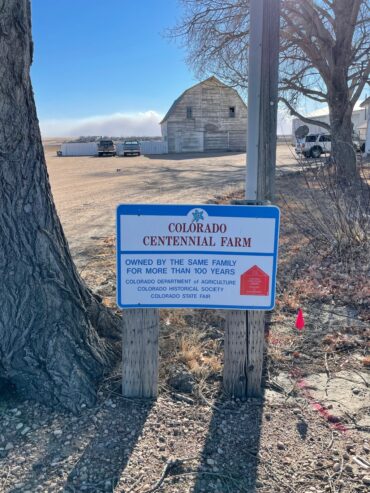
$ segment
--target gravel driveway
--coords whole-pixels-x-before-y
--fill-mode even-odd
[[[54,197],[58,212],[74,256],[77,262],[87,253],[97,239],[115,234],[115,207],[121,203],[204,203],[217,195],[224,195],[231,191],[244,187],[246,157],[244,153],[209,154],[192,154],[128,157],[56,157],[56,146],[45,145],[47,163]],[[293,149],[281,144],[278,148],[278,170],[282,172],[298,168]]]

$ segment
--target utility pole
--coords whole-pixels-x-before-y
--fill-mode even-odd
[[[280,0],[250,0],[250,33],[249,56],[248,94],[247,172],[246,177],[246,203],[262,203],[274,200],[275,186],[276,147],[278,92],[279,34],[280,22]],[[263,311],[229,311],[227,315],[225,337],[224,387],[227,393],[234,397],[244,398],[258,396],[262,393],[261,381],[262,377],[264,342],[264,325],[265,315]]]
[[[273,200],[275,191],[276,140],[277,124],[278,84],[279,38],[280,16],[280,0],[250,0],[250,25],[249,72],[248,95],[248,133],[246,191],[246,200]]]

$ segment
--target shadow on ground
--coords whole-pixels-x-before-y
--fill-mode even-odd
[[[260,445],[261,424],[263,411],[263,401],[258,399],[253,399],[252,401],[243,403],[230,401],[216,402],[215,407],[209,427],[208,432],[201,457],[201,461],[194,489],[194,493],[213,491],[217,493],[251,493],[255,491],[258,484],[257,476],[258,456]]]
[[[161,160],[180,161],[198,159],[208,159],[214,157],[227,156],[231,156],[245,154],[245,151],[236,152],[226,151],[219,151],[221,152],[216,151],[212,152],[211,150],[207,152],[192,152],[176,153],[172,153],[160,155],[155,155],[145,154],[145,157],[152,159],[158,159],[159,156]]]
[[[112,492],[124,471],[132,453],[140,437],[147,418],[153,406],[153,402],[138,402],[126,400],[120,400],[115,410],[109,409],[97,415],[96,431],[89,444],[84,450],[76,465],[70,472],[63,491],[70,493],[83,490],[88,493],[104,491]]]

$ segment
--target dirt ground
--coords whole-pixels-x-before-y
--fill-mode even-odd
[[[56,206],[72,251],[79,261],[81,252],[92,246],[97,237],[105,237],[115,234],[115,207],[121,203],[204,203],[218,195],[228,193],[233,190],[242,188],[245,180],[245,163],[246,157],[244,153],[208,154],[191,154],[130,157],[57,157],[56,151],[60,147],[50,142],[45,147],[49,175]],[[293,149],[285,145],[279,145],[277,162],[280,172],[297,167]]]
[[[266,328],[266,347],[263,397],[245,402],[229,400],[222,392],[222,373],[224,313],[205,310],[161,310],[160,351],[160,397],[154,402],[127,400],[120,395],[120,367],[100,384],[97,405],[74,415],[33,402],[22,401],[13,389],[0,393],[0,493],[7,493],[155,493],[366,493],[370,486],[370,432],[369,283],[370,267],[366,251],[353,252],[350,265],[330,252],[311,246],[287,215],[284,202],[280,199],[282,218],[276,310]],[[173,158],[57,158],[52,146],[45,149],[56,204],[76,261],[86,282],[110,306],[115,307],[115,269],[114,206],[121,202],[201,202],[242,197],[245,155],[181,156],[181,160]],[[298,167],[288,147],[280,146],[277,190],[285,190],[287,198],[299,196],[303,178],[296,180]],[[298,306],[303,307],[306,324],[302,333],[295,329],[294,323]]]

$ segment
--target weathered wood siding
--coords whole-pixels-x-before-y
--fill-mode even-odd
[[[205,150],[246,151],[247,107],[235,90],[223,84],[215,78],[211,78],[189,89],[174,103],[162,124],[162,134],[164,139],[168,141],[168,152],[201,152]],[[235,107],[235,116],[231,118],[229,112],[230,107]],[[192,114],[191,118],[187,118],[187,107],[191,107]]]

